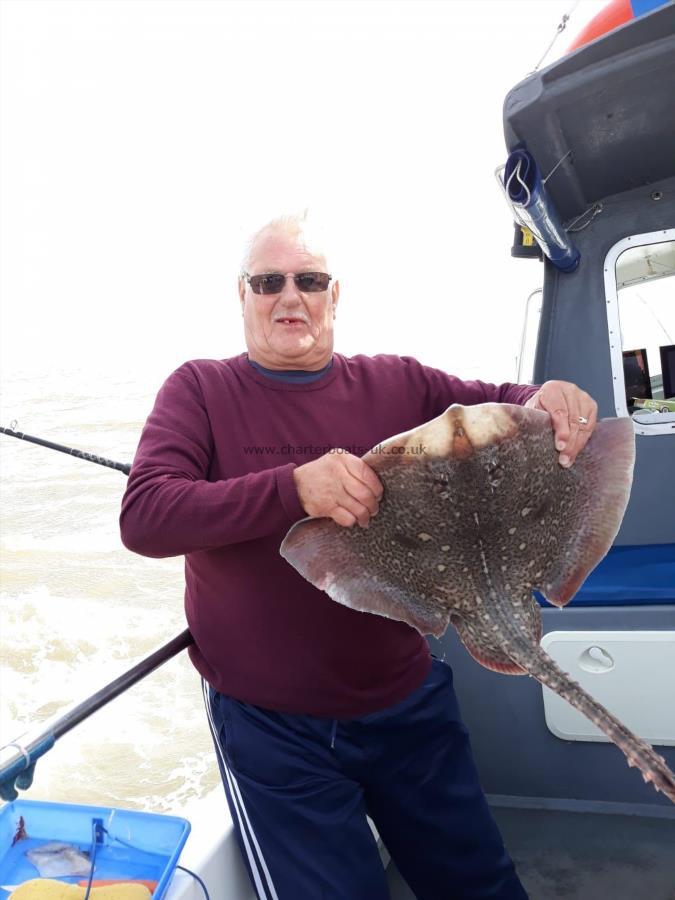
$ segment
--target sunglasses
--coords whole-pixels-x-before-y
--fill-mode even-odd
[[[318,272],[303,272],[289,276],[278,273],[270,273],[251,276],[243,272],[243,276],[255,294],[267,295],[280,293],[283,289],[287,277],[292,277],[298,290],[304,293],[311,293],[325,291],[328,287],[331,278],[329,274]]]

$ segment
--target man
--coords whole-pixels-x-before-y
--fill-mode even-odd
[[[378,510],[383,486],[359,456],[376,443],[439,415],[452,403],[512,402],[549,411],[562,464],[571,466],[597,421],[595,401],[572,384],[552,381],[540,387],[463,382],[409,358],[386,356],[346,358],[333,353],[333,326],[340,293],[321,248],[312,244],[302,218],[290,217],[270,222],[253,238],[239,284],[247,353],[229,360],[195,360],[182,366],[164,383],[142,435],[121,510],[122,539],[128,548],[152,557],[186,554],[186,613],[195,644],[190,657],[204,680],[205,701],[233,821],[252,882],[261,900],[385,900],[388,896],[385,875],[365,815],[369,812],[394,860],[419,900],[521,899],[526,897],[482,793],[452,686],[451,668],[430,656],[427,642],[409,625],[338,605],[301,578],[277,553],[288,527],[305,515],[329,517],[344,527],[365,527]]]

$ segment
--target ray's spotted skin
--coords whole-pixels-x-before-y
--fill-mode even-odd
[[[530,674],[582,712],[612,740],[653,785],[675,803],[675,777],[662,758],[582,689],[541,649],[541,614],[531,590],[537,589],[555,606],[567,605],[588,574],[607,553],[620,525],[630,492],[635,452],[634,430],[629,419],[601,420],[573,468],[560,467],[548,413],[509,404],[485,404],[471,407],[453,406],[435,420],[377,446],[362,458],[375,470],[385,489],[379,510],[367,529],[346,529],[327,519],[305,519],[291,528],[281,547],[281,554],[306,578],[337,601],[352,608],[404,621],[425,634],[441,636],[452,623],[470,654],[486,668],[506,674]]]

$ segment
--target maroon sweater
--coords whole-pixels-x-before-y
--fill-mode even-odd
[[[243,701],[284,712],[344,719],[363,716],[398,702],[419,686],[429,672],[430,658],[427,641],[407,624],[349,609],[309,584],[278,554],[279,546],[291,524],[305,516],[296,492],[292,470],[337,446],[360,456],[377,443],[440,415],[453,402],[467,405],[491,401],[523,404],[537,387],[465,382],[409,358],[386,355],[345,357],[335,354],[333,367],[317,381],[296,384],[272,380],[254,369],[244,354],[227,360],[198,360],[185,363],[169,377],[161,389],[143,431],[123,501],[120,521],[122,541],[130,550],[150,557],[186,556],[186,616],[195,644],[189,651],[195,667],[215,689]]]

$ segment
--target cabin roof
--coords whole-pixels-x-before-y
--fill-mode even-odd
[[[544,177],[549,174],[566,153],[571,152],[546,184],[561,217],[566,221],[584,212],[590,205],[606,197],[672,177],[675,167],[675,2],[631,22],[559,60],[547,68],[528,76],[508,93],[504,103],[504,126],[506,143],[509,151],[523,142],[537,161]]]

